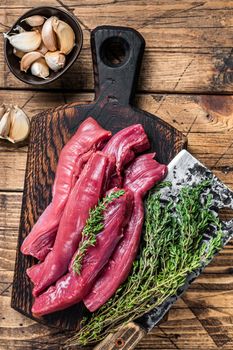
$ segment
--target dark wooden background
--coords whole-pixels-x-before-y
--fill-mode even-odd
[[[80,58],[68,73],[56,83],[43,89],[33,89],[19,81],[10,73],[4,61],[2,34],[0,38],[0,102],[19,104],[30,117],[46,108],[51,108],[69,102],[86,102],[93,99],[93,79],[89,41],[90,30],[99,25],[105,24],[131,26],[140,31],[146,40],[147,45],[140,78],[136,102],[139,107],[157,115],[187,135],[189,143],[188,149],[206,165],[212,169],[216,175],[233,189],[233,1],[209,0],[205,1],[135,0],[50,0],[49,4],[65,8],[75,14],[80,20],[84,33],[84,45]],[[167,349],[193,350],[197,349],[214,350],[218,349],[233,350],[233,246],[230,242],[226,247],[171,310],[167,321],[154,329],[138,346],[137,350],[154,350]],[[61,349],[55,331],[40,325],[11,309],[10,302],[14,263],[27,152],[27,146],[18,149],[1,141],[0,149],[0,350],[37,350],[42,349],[57,350]],[[2,0],[0,4],[0,33],[6,31],[19,16],[33,6],[48,5],[48,0]]]

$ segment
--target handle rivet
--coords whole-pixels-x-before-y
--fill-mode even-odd
[[[122,338],[118,338],[115,343],[115,346],[120,349],[120,348],[124,347],[125,343],[125,342]]]

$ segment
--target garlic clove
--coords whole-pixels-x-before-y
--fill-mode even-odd
[[[35,76],[45,79],[49,76],[49,68],[46,63],[44,58],[40,58],[31,65],[31,73]]]
[[[64,67],[66,58],[64,54],[60,53],[60,51],[56,51],[54,52],[47,52],[45,55],[45,60],[50,69],[56,72]]]
[[[36,51],[40,52],[41,53],[43,54],[41,55],[45,55],[48,51],[48,50],[44,43],[43,42],[42,40],[40,47],[39,45],[39,47]]]
[[[3,115],[0,121],[0,138],[5,139],[8,135],[10,130],[11,120],[10,114],[11,110],[9,107],[6,112]]]
[[[29,120],[27,116],[22,109],[17,106],[13,106],[10,113],[10,130],[9,134],[7,138],[10,142],[14,143],[22,141],[27,138],[30,128],[30,124]]]
[[[4,103],[3,102],[0,106],[0,120],[1,120],[6,111],[6,107]]]
[[[34,26],[36,27],[32,27],[33,32],[34,31],[38,31],[41,35],[43,26]]]
[[[58,39],[58,44],[60,52],[65,54],[66,55],[70,53],[74,46],[75,42],[75,35],[73,30],[70,25],[63,21],[58,19],[59,18],[54,18],[52,22],[52,25],[54,30],[57,35]]]
[[[42,16],[38,15],[34,15],[29,17],[28,17],[22,20],[21,22],[25,21],[26,23],[32,27],[36,26],[40,26],[44,24],[46,18]]]
[[[13,51],[14,55],[18,57],[18,58],[22,58],[25,54],[25,52],[23,52],[15,48],[13,48]]]
[[[43,54],[39,52],[35,51],[31,51],[33,52],[26,53],[23,57],[20,62],[20,70],[25,72],[29,69],[33,62],[34,62],[40,58],[43,57]]]
[[[58,18],[54,16],[52,16],[46,20],[42,28],[42,32],[41,33],[43,42],[50,52],[51,51],[56,51],[57,49],[57,41],[56,36],[53,29],[52,23],[54,20],[58,20]]]
[[[13,35],[12,36],[5,33],[3,33],[4,37],[8,39],[11,45],[18,50],[25,52],[35,51],[40,45],[41,43],[41,34],[37,31],[33,31],[29,32],[25,32]]]

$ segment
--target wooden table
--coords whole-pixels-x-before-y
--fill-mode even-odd
[[[84,32],[84,45],[80,58],[70,71],[54,84],[43,89],[36,89],[22,83],[9,72],[3,57],[3,39],[1,34],[0,43],[0,102],[18,104],[30,117],[43,109],[75,101],[90,101],[93,97],[93,78],[89,43],[90,31],[98,25],[105,24],[131,26],[141,32],[147,43],[138,89],[137,104],[142,108],[159,116],[188,136],[189,150],[229,186],[233,189],[233,89],[233,1],[153,0],[50,0],[49,4],[64,8],[78,16]],[[184,350],[199,349],[233,349],[233,246],[230,242],[172,309],[166,322],[157,327],[146,337],[142,340],[137,349],[180,349]],[[27,152],[27,147],[16,148],[6,143],[0,143],[0,319],[0,350],[14,350],[61,349],[56,340],[56,330],[49,329],[28,319],[10,308],[11,291],[17,238]],[[48,5],[48,0],[2,0],[0,6],[0,32],[6,31],[18,17],[33,6]]]

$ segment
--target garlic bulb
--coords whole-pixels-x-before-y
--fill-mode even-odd
[[[10,130],[9,134],[7,138],[10,142],[14,143],[22,141],[27,138],[30,128],[30,123],[28,118],[24,111],[17,106],[13,106],[10,113],[10,122],[11,120]]]
[[[51,51],[56,51],[57,49],[57,43],[56,36],[54,32],[52,24],[54,20],[58,20],[58,18],[54,16],[52,16],[46,20],[42,28],[42,32],[41,33],[43,42],[50,52]]]
[[[53,30],[54,30],[57,35],[58,40],[58,44],[60,52],[65,54],[66,55],[70,53],[74,46],[75,42],[75,35],[73,29],[65,22],[55,17],[54,16],[52,23]]]
[[[23,52],[19,50],[18,50],[15,48],[13,48],[13,51],[14,55],[18,57],[18,58],[22,58],[25,54],[25,52]]]
[[[66,58],[64,54],[60,53],[60,51],[56,51],[54,52],[47,52],[45,55],[45,60],[50,69],[56,72],[64,67]]]
[[[46,63],[44,58],[40,58],[31,65],[31,73],[35,76],[45,79],[49,76],[49,69]]]
[[[23,32],[18,34],[12,35],[12,36],[5,33],[3,34],[5,38],[7,38],[12,46],[18,50],[25,52],[35,51],[40,45],[41,43],[41,36],[39,32],[37,31],[33,31],[29,32]]]
[[[9,133],[10,129],[11,122],[10,113],[10,108],[8,108],[6,112],[5,112],[1,118],[0,123],[0,138],[4,138],[3,139],[7,137]]]
[[[38,15],[35,15],[28,17],[22,20],[22,22],[24,21],[32,27],[37,26],[43,25],[43,24],[45,21],[45,17]]]
[[[22,58],[20,62],[20,70],[25,72],[29,69],[33,62],[34,62],[40,58],[43,57],[43,54],[39,52],[35,51],[31,51],[33,52],[26,53]]]

